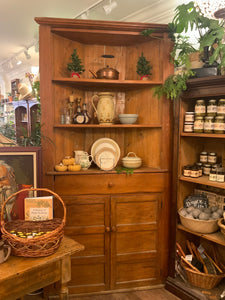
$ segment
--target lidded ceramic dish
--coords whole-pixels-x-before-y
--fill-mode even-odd
[[[126,157],[123,157],[122,160],[122,165],[127,168],[134,168],[132,169],[139,168],[142,164],[142,159],[138,157],[137,156],[134,152],[129,152]],[[134,156],[131,156],[132,155]]]

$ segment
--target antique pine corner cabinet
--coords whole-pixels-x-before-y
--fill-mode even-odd
[[[52,189],[61,196],[67,206],[67,218],[65,234],[85,246],[85,250],[72,257],[72,279],[69,284],[69,292],[72,294],[152,286],[164,283],[168,274],[170,193],[172,133],[171,118],[171,102],[167,99],[158,99],[154,97],[152,88],[163,83],[164,79],[172,72],[169,55],[171,48],[171,43],[168,37],[167,25],[101,21],[48,18],[34,18],[40,26],[40,81],[42,121],[42,134],[51,139],[53,143],[46,139],[42,140],[43,154],[43,181],[45,186]],[[142,167],[137,169],[130,175],[123,173],[117,174],[116,170],[102,171],[94,165],[86,171],[72,172],[55,172],[53,167],[67,155],[74,156],[74,150],[83,150],[89,153],[94,142],[100,138],[111,138],[119,145],[121,153],[118,165],[121,165],[121,158],[134,151],[138,157],[142,158]],[[138,113],[138,124],[126,125],[122,124],[98,125],[91,110],[92,122],[88,124],[60,124],[60,113],[72,92],[75,97],[80,98],[89,105],[94,94],[104,91],[115,93],[116,113]],[[70,60],[70,56],[75,48],[84,65],[86,71],[77,79],[71,77],[67,70],[67,64]],[[142,51],[152,65],[152,74],[149,80],[142,82],[136,72],[136,63]],[[119,80],[95,79],[89,70],[96,71],[108,65],[119,71]],[[151,37],[144,37],[140,33],[147,28],[156,30]],[[112,58],[102,58],[103,54],[115,56]]]

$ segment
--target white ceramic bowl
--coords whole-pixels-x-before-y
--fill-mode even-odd
[[[139,114],[120,114],[118,115],[120,122],[120,123],[125,124],[133,124],[137,121],[138,115]]]

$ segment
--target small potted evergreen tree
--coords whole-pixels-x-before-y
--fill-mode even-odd
[[[72,54],[71,55],[71,60],[73,61],[67,64],[67,69],[72,72],[71,76],[76,78],[80,78],[80,74],[82,74],[85,70],[83,64],[82,66],[82,62],[77,53],[77,51],[75,48]]]
[[[136,65],[137,69],[136,70],[137,74],[141,76],[141,80],[147,80],[149,75],[153,74],[151,72],[152,67],[150,63],[150,61],[149,61],[144,57],[143,52],[142,53],[137,62],[137,67]]]

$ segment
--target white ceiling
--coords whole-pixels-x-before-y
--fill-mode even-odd
[[[83,13],[87,14],[88,19],[127,21],[141,22],[158,23],[167,23],[171,21],[178,0],[117,0],[117,5],[110,14],[106,15],[103,6],[107,5],[110,0],[40,0],[36,1],[28,0],[0,0],[1,7],[0,12],[0,68],[12,61],[15,56],[26,61],[24,51],[27,47],[31,55],[30,64],[33,62],[37,64],[38,58],[38,49],[34,47],[38,45],[38,24],[34,21],[34,17],[46,17],[69,18],[80,18]]]

